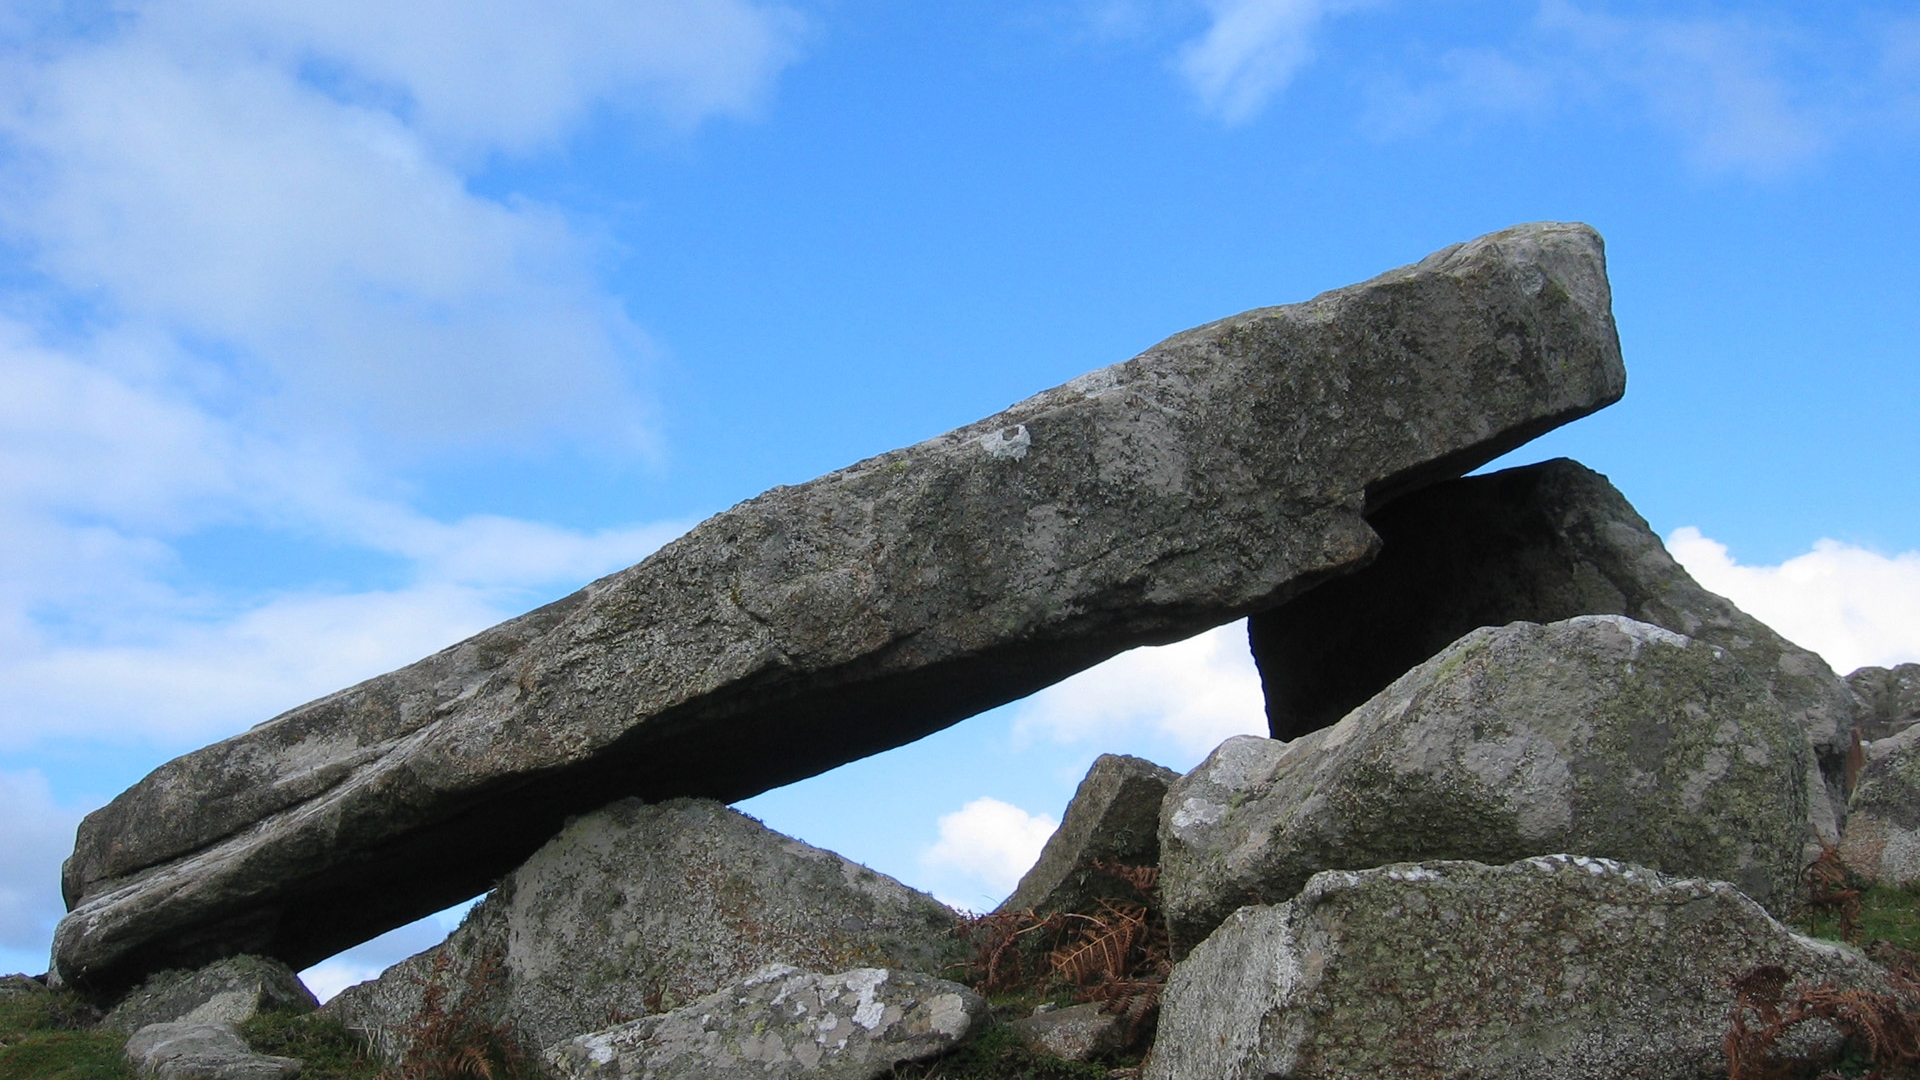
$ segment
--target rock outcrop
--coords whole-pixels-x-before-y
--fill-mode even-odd
[[[1048,840],[1036,862],[998,909],[1004,911],[1032,910],[1042,912],[1090,910],[1099,896],[1116,894],[1115,881],[1098,867],[1102,864],[1137,867],[1158,865],[1159,855],[1158,833],[1161,803],[1169,787],[1180,774],[1135,756],[1104,754],[1095,760],[1065,811],[1060,826]]]
[[[1868,757],[1857,778],[1840,853],[1842,860],[1862,875],[1877,883],[1902,886],[1920,885],[1920,726],[1908,726],[1896,735],[1872,743],[1868,749]]]
[[[1795,901],[1807,815],[1807,742],[1798,724],[1729,651],[1620,616],[1584,616],[1545,626],[1528,623],[1476,630],[1400,679],[1335,725],[1286,744],[1250,736],[1232,738],[1169,791],[1162,815],[1160,894],[1175,947],[1190,948],[1242,904],[1283,902],[1321,870],[1358,869],[1420,859],[1473,859],[1493,863],[1563,851],[1622,859],[1674,873],[1728,880],[1762,903],[1783,911]]]
[[[1273,736],[1288,740],[1331,724],[1410,669],[1477,627],[1524,621],[1547,623],[1587,614],[1622,614],[1727,649],[1768,682],[1773,693],[1807,727],[1835,813],[1816,805],[1818,838],[1832,843],[1845,805],[1844,776],[1855,703],[1852,693],[1820,657],[1787,641],[1725,599],[1702,589],[1671,556],[1643,519],[1605,477],[1570,460],[1561,459],[1431,486],[1368,517],[1384,543],[1380,557],[1359,573],[1329,581],[1289,604],[1249,619],[1249,637],[1266,689]]]
[[[894,746],[1036,690],[1135,645],[1171,641],[1285,601],[1314,583],[1365,565],[1379,545],[1364,516],[1402,494],[1453,476],[1617,398],[1625,387],[1599,237],[1583,225],[1510,228],[1303,304],[1252,311],[1177,335],[1129,361],[1082,377],[959,430],[793,487],[777,488],[708,520],[637,565],[405,668],[329,696],[163,766],[83,822],[63,879],[71,911],[55,933],[55,968],[67,982],[113,991],[157,970],[253,951],[300,966],[482,891],[558,832],[565,820],[624,796],[741,798]]]
[[[1643,869],[1584,857],[1553,856],[1494,867],[1472,862],[1432,862],[1316,875],[1298,897],[1282,905],[1243,907],[1177,966],[1170,981],[1146,1080],[1376,1080],[1383,1077],[1523,1077],[1559,1080],[1688,1080],[1725,1073],[1723,1049],[1737,981],[1765,964],[1781,967],[1790,991],[1830,982],[1842,988],[1885,990],[1885,976],[1855,951],[1795,935],[1726,883],[1671,878]],[[1807,1053],[1838,1048],[1831,1038],[1801,1046]]]
[[[964,1038],[986,1011],[985,1001],[964,986],[920,974],[868,968],[825,976],[778,964],[673,1012],[638,1019],[556,1045],[545,1059],[562,1080],[784,1080],[805,1075],[813,1080],[873,1080],[889,1073],[896,1064],[933,1057]]]
[[[407,1049],[406,1032],[419,1029],[426,990],[437,985],[443,1012],[458,1008],[510,1027],[531,1055],[565,1039],[607,1027],[608,1017],[634,1017],[675,1009],[775,962],[829,971],[862,966],[937,972],[959,958],[958,915],[936,901],[870,869],[767,829],[743,814],[707,800],[682,799],[654,805],[627,799],[575,821],[507,878],[443,944],[398,964],[375,981],[348,988],[327,1005],[327,1011],[364,1035],[388,1063],[398,1064]]]
[[[116,1004],[105,1016],[104,1026],[129,1033],[159,1023],[221,1024],[237,1026],[261,1012],[273,1010],[308,1011],[317,1007],[318,1001],[293,971],[277,961],[255,956],[240,956],[221,960],[195,971],[169,971],[157,973]]]

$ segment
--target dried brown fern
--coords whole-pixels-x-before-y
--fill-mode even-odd
[[[1144,905],[1118,904],[1103,898],[1099,914],[1070,914],[1079,931],[1072,940],[1049,953],[1049,966],[1054,975],[1070,985],[1083,986],[1124,977],[1129,970],[1136,946],[1146,937],[1148,910]]]
[[[531,1063],[518,1045],[509,1025],[486,1018],[494,992],[503,974],[498,950],[485,950],[461,980],[464,992],[448,1007],[450,950],[442,949],[435,957],[425,977],[412,977],[423,988],[421,1005],[411,1023],[400,1031],[407,1045],[399,1065],[383,1072],[381,1080],[515,1080],[536,1075]]]
[[[1829,1022],[1852,1043],[1864,1050],[1870,1063],[1869,1080],[1907,1080],[1920,1076],[1920,992],[1920,986],[1893,972],[1894,992],[1886,993],[1822,984],[1786,997],[1789,974],[1779,965],[1764,965],[1734,981],[1736,1000],[1724,1043],[1729,1080],[1784,1080],[1805,1074],[1806,1064],[1780,1052],[1780,1043],[1794,1028],[1817,1019]]]
[[[1840,938],[1857,944],[1861,899],[1866,884],[1857,873],[1843,861],[1837,847],[1823,843],[1821,853],[1804,871],[1810,908],[1814,913],[1829,915],[1837,919]]]

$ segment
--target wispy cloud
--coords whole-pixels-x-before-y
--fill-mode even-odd
[[[1920,36],[1912,19],[1874,18],[1860,11],[1815,18],[1803,10],[1696,5],[1678,13],[1592,0],[1539,0],[1528,19],[1466,9],[1447,21],[1413,17],[1406,8],[1340,38],[1340,69],[1328,77],[1362,88],[1361,129],[1384,139],[1423,134],[1444,123],[1484,124],[1490,121],[1563,121],[1576,113],[1607,125],[1638,124],[1663,133],[1694,166],[1706,172],[1773,175],[1805,166],[1843,140],[1881,137],[1896,128],[1911,132],[1920,116]],[[1317,64],[1334,22],[1357,11],[1386,5],[1348,0],[1204,0],[1206,27],[1177,50],[1176,67],[1207,112],[1229,125],[1242,124],[1275,107],[1291,83]]]
[[[1383,138],[1417,134],[1449,121],[1472,123],[1495,119],[1557,120],[1579,111],[1610,124],[1642,123],[1666,134],[1695,166],[1709,173],[1778,174],[1817,159],[1839,139],[1859,133],[1864,113],[1884,113],[1898,96],[1882,65],[1858,66],[1858,57],[1894,49],[1875,29],[1853,20],[1804,21],[1795,17],[1729,10],[1676,14],[1616,13],[1606,5],[1542,0],[1533,17],[1481,42],[1458,42],[1426,50],[1432,59],[1382,63],[1372,71],[1364,127]]]
[[[1349,0],[1205,0],[1211,21],[1204,33],[1184,46],[1179,54],[1178,67],[1205,108],[1229,124],[1244,123],[1262,110],[1314,58],[1317,33],[1329,16],[1360,5]]]
[[[1725,596],[1793,642],[1819,653],[1842,675],[1866,664],[1882,666],[1920,661],[1920,551],[1889,556],[1829,539],[1818,540],[1811,551],[1774,566],[1742,565],[1733,559],[1727,547],[1690,526],[1675,530],[1666,541],[1671,552],[1705,588]]]

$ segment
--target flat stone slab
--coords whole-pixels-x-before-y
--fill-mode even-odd
[[[963,986],[925,975],[869,968],[824,975],[776,964],[755,973],[741,982],[672,1012],[641,1018],[556,1045],[545,1056],[550,1069],[563,1080],[787,1080],[801,1076],[826,1080],[874,1080],[891,1072],[895,1064],[933,1057],[963,1040],[987,1011],[985,1001]]]
[[[289,1080],[300,1072],[303,1064],[297,1059],[254,1053],[230,1024],[182,1021],[147,1025],[131,1035],[124,1053],[135,1074],[145,1080]]]
[[[1174,969],[1144,1080],[1375,1080],[1404,1077],[1528,1078],[1532,1080],[1688,1080],[1726,1074],[1725,1043],[1737,981],[1765,965],[1775,966],[1789,993],[1823,984],[1885,992],[1885,974],[1855,950],[1794,934],[1727,883],[1667,877],[1643,868],[1583,856],[1555,855],[1495,867],[1473,862],[1431,862],[1316,875],[1299,897],[1282,905],[1243,907]],[[1788,1045],[1818,1073],[1840,1047],[1832,1029],[1789,1033]]]
[[[1541,433],[1617,400],[1625,385],[1599,236],[1583,225],[1539,224],[1505,230],[1301,304],[1253,311],[1195,329],[956,431],[751,500],[711,518],[637,565],[405,668],[343,690],[163,766],[83,822],[63,882],[71,911],[56,931],[55,968],[65,980],[111,991],[151,971],[252,951],[302,967],[405,922],[481,893],[577,816],[622,797],[739,799],[913,740],[1142,644],[1170,642],[1286,601],[1311,584],[1366,564],[1379,546],[1363,515],[1406,491],[1458,475]]]
[[[1337,724],[1286,743],[1250,736],[1231,738],[1168,792],[1162,815],[1160,896],[1175,950],[1189,949],[1242,904],[1286,901],[1320,872],[1429,859],[1471,859],[1494,863],[1567,850],[1620,859],[1672,873],[1730,881],[1782,915],[1799,903],[1801,858],[1808,819],[1808,745],[1797,723],[1730,651],[1621,616],[1582,616],[1545,626],[1523,622],[1474,631],[1401,678]]]

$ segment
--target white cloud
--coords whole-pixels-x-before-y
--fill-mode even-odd
[[[1178,643],[1134,649],[1043,690],[1017,706],[1016,737],[1047,736],[1062,742],[1099,742],[1105,750],[1127,736],[1145,731],[1170,739],[1181,751],[1198,757],[1235,734],[1268,735],[1264,696],[1243,620],[1219,627]]]
[[[1595,79],[1623,86],[1640,96],[1651,118],[1681,136],[1698,162],[1709,167],[1771,172],[1800,162],[1819,152],[1828,140],[1820,118],[1796,101],[1792,83],[1782,72],[1784,37],[1739,18],[1628,18],[1581,10],[1565,0],[1544,0],[1538,21],[1542,33],[1570,44],[1576,67]]]
[[[438,144],[527,152],[559,138],[596,103],[661,114],[674,123],[691,124],[711,116],[749,114],[767,93],[772,77],[794,58],[805,26],[797,12],[783,5],[735,0],[556,0],[535,4],[514,0],[424,0],[405,4],[352,0],[317,5],[289,0],[188,0],[145,5],[170,40],[191,49],[212,27],[274,52],[282,63],[335,68],[332,90],[377,99],[396,94],[409,120]]]
[[[95,365],[36,345],[20,327],[0,321],[0,375],[10,389],[0,408],[0,637],[0,742],[15,745],[48,735],[185,740],[220,736],[314,697],[423,656],[578,583],[636,561],[681,530],[679,523],[582,532],[490,515],[438,522],[399,502],[366,493],[354,459],[276,440],[195,407],[175,392],[137,385]],[[295,530],[345,548],[390,555],[408,583],[392,588],[354,592],[287,589],[263,595],[232,595],[206,583],[183,583],[173,540],[215,523]]]
[[[1206,108],[1229,124],[1250,120],[1314,58],[1314,37],[1328,17],[1358,5],[1340,0],[1205,0],[1212,19],[1207,31],[1180,50],[1179,69]]]
[[[951,899],[953,888],[935,889],[945,902],[961,908],[991,907],[1010,892],[1036,860],[1058,823],[1049,817],[1031,814],[1018,807],[990,797],[981,797],[938,819],[938,840],[920,855],[922,866],[937,872],[945,872],[947,882],[957,877],[979,895],[974,899]]]
[[[1816,652],[1843,674],[1865,665],[1887,666],[1920,660],[1920,552],[1907,552],[1891,557],[1829,539],[1818,540],[1811,551],[1776,566],[1742,566],[1730,556],[1728,548],[1689,526],[1675,530],[1666,541],[1671,552],[1705,588],[1725,596],[1790,640]]]
[[[224,0],[134,0],[109,22],[71,31],[50,12],[11,21],[0,64],[0,217],[12,270],[0,331],[0,679],[0,738],[10,745],[63,735],[170,742],[214,736],[421,655],[645,554],[679,530],[676,524],[579,531],[484,514],[438,521],[408,505],[394,468],[440,450],[483,443],[492,451],[560,437],[623,456],[647,452],[646,405],[635,386],[647,343],[594,276],[598,252],[556,212],[524,199],[482,197],[469,181],[490,154],[534,152],[563,140],[593,109],[657,115],[678,126],[751,111],[792,56],[800,25],[789,8],[746,0],[592,0],[305,4]],[[383,558],[395,567],[385,587],[347,592],[291,580],[242,592],[180,557],[179,541],[220,526]]]
[[[44,958],[54,924],[65,911],[58,886],[61,862],[71,850],[80,813],[57,805],[44,778],[36,772],[0,772],[0,951],[12,953],[24,952]],[[45,970],[43,958],[35,971]]]

